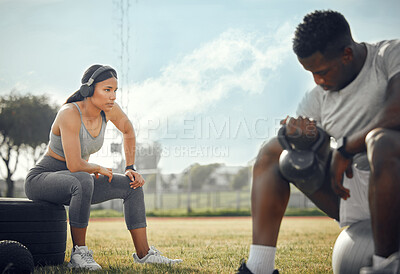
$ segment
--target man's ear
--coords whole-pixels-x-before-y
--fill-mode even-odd
[[[343,63],[346,65],[347,65],[352,62],[352,61],[354,57],[353,51],[351,47],[346,47],[343,52],[342,58],[341,58]]]

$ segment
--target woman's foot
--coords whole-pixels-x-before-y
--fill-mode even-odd
[[[91,270],[97,270],[102,269],[100,265],[96,263],[94,259],[93,258],[93,252],[92,250],[88,250],[88,246],[77,246],[77,245],[72,249],[71,258],[71,259],[67,266],[70,268],[75,268],[79,269],[79,268]]]
[[[149,250],[147,255],[140,259],[137,255],[136,253],[133,253],[134,262],[139,263],[159,264],[176,264],[182,262],[182,260],[180,259],[170,259],[166,257],[161,255],[162,253],[159,251],[153,246],[151,246]]]

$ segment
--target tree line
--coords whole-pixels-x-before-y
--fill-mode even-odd
[[[0,176],[5,179],[6,187],[5,193],[0,192],[0,196],[14,197],[14,181],[12,178],[16,171],[22,155],[27,156],[35,163],[42,156],[46,149],[49,138],[50,129],[58,110],[59,106],[51,103],[48,97],[44,95],[35,95],[29,94],[23,95],[13,92],[11,94],[0,97],[0,163],[3,168],[0,168]],[[219,163],[206,165],[194,164],[185,170],[183,177],[179,182],[178,188],[186,190],[189,188],[194,191],[200,190],[206,186],[211,187],[215,185],[217,178],[214,172],[223,165]],[[146,169],[156,169],[161,156],[162,150],[161,146],[157,141],[152,144],[145,146],[138,144],[139,152],[137,156],[137,167],[139,170]],[[237,173],[229,178],[231,188],[235,190],[239,190],[248,185],[250,168],[244,167],[237,171]],[[154,191],[156,187],[156,177],[154,173],[145,177],[147,182],[146,187],[149,191]],[[173,181],[176,175],[170,174],[171,180],[167,181],[161,178],[162,189],[168,190],[171,185],[169,181]],[[228,176],[223,174],[219,174],[219,176]]]
[[[13,91],[11,94],[0,97],[0,156],[2,164],[4,168],[0,170],[1,177],[5,179],[6,185],[6,189],[5,193],[0,193],[0,196],[14,197],[14,181],[12,177],[15,173],[17,169],[21,155],[24,151],[35,162],[40,158],[45,151],[47,145],[50,129],[53,121],[57,113],[58,106],[50,103],[48,97],[44,95],[39,96],[29,94],[21,95]]]
[[[182,191],[200,191],[210,189],[215,189],[217,186],[217,180],[222,178],[225,183],[224,189],[241,190],[249,186],[249,181],[251,176],[252,168],[249,166],[239,167],[235,173],[219,173],[217,169],[225,167],[220,163],[215,163],[206,165],[202,165],[195,163],[188,167],[184,172],[182,177],[178,178],[176,174],[172,174],[160,177],[161,189],[164,190],[171,190],[174,184],[177,189]],[[144,189],[150,192],[155,192],[157,187],[156,178],[157,174],[151,174],[149,175],[145,175],[146,183]]]

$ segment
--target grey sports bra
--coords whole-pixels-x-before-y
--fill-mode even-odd
[[[102,119],[102,123],[100,132],[97,137],[92,137],[82,121],[82,113],[77,103],[72,103],[76,106],[80,114],[81,120],[81,125],[79,134],[81,150],[81,158],[87,160],[88,160],[90,155],[100,150],[103,144],[106,125],[107,123],[106,118],[104,112],[101,112]],[[65,155],[63,150],[61,136],[55,135],[50,129],[49,144],[49,148],[53,151],[58,155],[65,158]]]

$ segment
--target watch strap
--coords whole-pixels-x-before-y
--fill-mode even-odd
[[[340,147],[337,148],[337,149],[342,156],[347,159],[353,158],[354,154],[347,152],[345,149],[347,141],[347,138],[345,137],[342,138],[342,143]]]
[[[133,166],[135,165],[129,165],[125,167],[125,171],[129,169],[134,170],[132,171],[136,171],[135,167]]]

